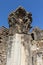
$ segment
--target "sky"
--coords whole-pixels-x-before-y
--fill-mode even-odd
[[[32,24],[33,28],[37,26],[38,27],[41,29],[43,29],[43,0],[0,0],[0,27],[3,26],[7,27],[8,28],[9,27],[8,22],[8,17],[11,12],[15,10],[17,9],[15,8],[18,8],[20,6],[24,7],[26,11],[31,12],[32,13],[32,17],[33,19]]]

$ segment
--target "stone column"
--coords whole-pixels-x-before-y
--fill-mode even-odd
[[[7,60],[7,61],[6,65],[26,65],[26,57],[27,57],[26,55],[27,53],[26,52],[25,45],[24,47],[22,42],[24,42],[25,44],[24,39],[24,37],[22,40],[22,36],[23,37],[25,36],[21,34],[16,34],[12,36],[13,40],[12,38],[12,46],[10,42],[9,43],[11,47],[8,47],[11,49],[8,49]],[[11,41],[10,39],[9,41]],[[26,44],[27,44],[28,43],[26,43]],[[12,51],[9,51],[10,50]],[[27,58],[27,59],[28,59],[29,58]]]

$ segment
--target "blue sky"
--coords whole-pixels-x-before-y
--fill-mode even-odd
[[[42,29],[43,29],[43,0],[0,0],[0,27],[3,26],[8,27],[8,17],[9,13],[13,11],[19,6],[21,6],[25,8],[27,12],[28,11],[32,13],[32,15],[33,20],[32,25],[33,27],[37,26]]]

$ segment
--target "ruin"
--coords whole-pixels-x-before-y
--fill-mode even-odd
[[[31,12],[26,12],[26,10],[22,7],[20,7],[18,8],[13,12],[11,13],[10,14],[8,18],[8,20],[9,28],[3,27],[5,26],[0,27],[0,65],[43,65],[43,30],[42,30],[37,27],[35,27],[32,31],[31,33],[30,31],[32,27],[31,25],[32,21],[32,16]]]

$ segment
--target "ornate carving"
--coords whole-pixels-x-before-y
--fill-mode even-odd
[[[32,18],[32,14],[25,11],[25,9],[21,7],[18,8],[18,9],[10,14],[8,18],[9,22],[9,27],[13,27],[15,30],[16,31],[22,33],[27,33],[31,28]]]
[[[18,53],[18,51],[22,52],[20,51],[20,48],[21,50],[25,50],[23,51],[24,55],[20,53],[21,55],[23,55],[22,57],[25,55],[26,56],[26,59],[25,58],[23,59],[24,62],[24,59],[25,59],[26,61],[25,60],[26,64],[21,63],[24,65],[35,65],[35,64],[38,65],[38,63],[40,63],[40,65],[43,65],[43,30],[40,30],[38,27],[34,28],[33,31],[31,33],[30,32],[28,33],[29,30],[31,29],[31,23],[32,23],[32,14],[28,12],[25,11],[25,9],[21,7],[19,7],[18,9],[16,9],[16,11],[13,12],[9,15],[8,20],[9,22],[8,23],[9,23],[9,29],[8,29],[3,26],[0,28],[0,65],[7,65],[7,62],[6,61],[7,61],[7,57],[8,57],[8,59],[9,59],[10,56],[9,57],[7,56],[7,53],[11,52],[11,49],[13,48],[14,49],[13,52],[15,53],[14,51],[16,47],[17,52]],[[14,46],[16,43],[18,47]],[[17,55],[13,60],[16,58],[18,59]],[[41,62],[40,62],[40,59],[41,59]],[[11,45],[14,44],[13,46]],[[17,50],[18,48],[19,50]],[[9,55],[12,54],[11,53]],[[17,54],[19,56],[19,54]],[[8,61],[10,61],[10,60],[8,60]],[[17,60],[17,62],[19,61]],[[10,65],[9,62],[8,63]],[[26,33],[26,34],[23,34]],[[12,65],[12,62],[11,65]],[[23,33],[21,34],[21,33]],[[20,45],[20,44],[22,44]],[[11,47],[13,47],[11,48]],[[8,52],[8,51],[10,51]],[[25,51],[25,53],[24,52]],[[39,59],[39,58],[41,58]],[[17,32],[17,33],[16,32]],[[17,34],[17,35],[16,35]],[[18,44],[19,44],[19,45]],[[14,47],[13,46],[14,46]],[[15,48],[14,47],[15,47]],[[16,55],[16,54],[15,54]],[[12,55],[13,56],[13,55]],[[15,62],[14,62],[15,63]]]

